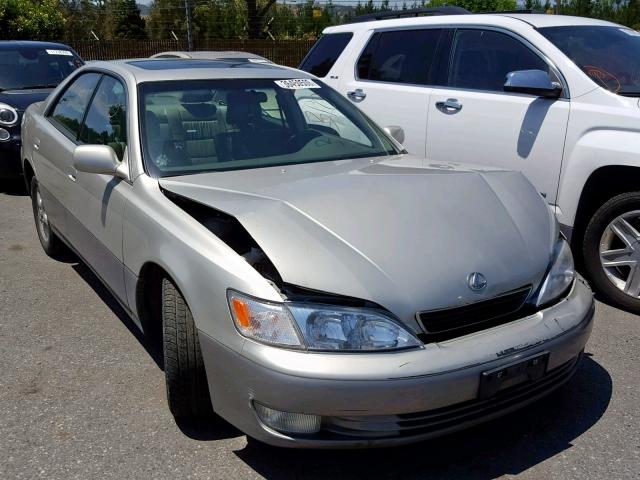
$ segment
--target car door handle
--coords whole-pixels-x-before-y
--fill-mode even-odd
[[[445,101],[439,101],[435,104],[437,109],[446,114],[453,114],[459,112],[462,108],[462,104],[459,103],[457,99],[450,98]]]
[[[360,102],[366,98],[366,94],[362,89],[358,88],[353,91],[349,91],[348,90],[347,95],[349,99],[355,102]]]
[[[68,179],[74,182],[76,182],[77,178],[75,174],[68,174]]]

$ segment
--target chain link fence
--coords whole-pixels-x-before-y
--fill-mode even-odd
[[[194,50],[228,50],[250,52],[264,57],[278,64],[293,67],[297,67],[315,41],[311,40],[250,40],[228,39],[212,39],[208,40],[195,40],[194,45]],[[187,50],[186,41],[163,40],[113,40],[111,41],[71,41],[67,43],[78,52],[84,60],[111,60],[127,58],[145,58],[157,53],[165,51]]]

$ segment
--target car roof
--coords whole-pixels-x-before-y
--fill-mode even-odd
[[[155,81],[220,79],[231,79],[272,78],[276,79],[291,78],[315,78],[314,76],[299,70],[271,63],[251,63],[243,61],[223,60],[204,60],[179,58],[159,59],[144,58],[112,61],[97,61],[85,66],[82,70],[101,69],[111,71],[125,77],[129,77],[136,83]]]
[[[510,14],[506,13],[501,15],[520,20],[530,24],[536,28],[559,26],[620,26],[614,23],[602,20],[584,17],[559,15],[537,14]]]
[[[16,48],[16,47],[25,48],[40,48],[65,49],[73,51],[73,49],[69,46],[61,43],[51,42],[36,41],[16,40],[2,40],[0,43],[0,50]]]
[[[379,29],[431,25],[490,25],[516,28],[525,25],[535,28],[540,28],[556,26],[577,26],[581,25],[600,26],[621,26],[610,22],[589,18],[559,15],[506,13],[494,13],[490,14],[468,14],[425,16],[370,21],[340,25],[326,28],[323,33],[332,33],[366,31],[374,28]]]
[[[238,51],[168,51],[157,53],[149,58],[157,58],[164,55],[168,56],[170,55],[179,58],[208,59],[216,60],[219,59],[233,59],[237,58],[252,59],[256,59],[268,61],[266,58],[253,53]]]

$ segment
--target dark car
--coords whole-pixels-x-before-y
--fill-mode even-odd
[[[21,136],[21,120],[23,112],[30,104],[44,100],[52,90],[56,86],[73,71],[84,63],[77,53],[67,45],[56,43],[24,41],[0,41],[0,178],[16,177],[22,174],[20,158]]]

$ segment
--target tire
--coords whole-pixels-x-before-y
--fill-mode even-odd
[[[208,417],[213,414],[206,375],[196,328],[191,312],[182,295],[173,282],[165,277],[162,281],[162,313],[164,365],[168,403],[171,412],[176,419],[185,420]]]
[[[629,288],[631,294],[625,292],[625,278],[629,278],[634,270],[633,265],[614,267],[605,267],[602,262],[600,249],[602,244],[604,251],[627,249],[632,254],[625,254],[624,259],[640,258],[640,238],[633,233],[629,235],[627,240],[636,237],[635,241],[630,241],[631,247],[627,247],[620,236],[614,234],[610,226],[614,221],[619,222],[622,217],[636,230],[640,233],[640,219],[636,219],[635,211],[640,212],[640,192],[629,192],[611,198],[597,210],[589,222],[583,238],[583,249],[584,267],[595,291],[610,303],[636,314],[640,314],[640,295],[636,295],[636,287]],[[638,261],[636,269],[640,279],[640,261]],[[614,260],[614,257],[608,257],[604,260]],[[624,260],[621,256],[615,260]]]
[[[48,216],[40,194],[38,182],[34,176],[31,181],[31,185],[30,189],[34,219],[39,240],[43,249],[47,255],[53,258],[58,258],[67,251],[66,246],[62,241],[55,233],[52,229],[48,220]]]

